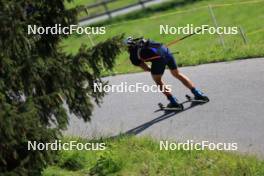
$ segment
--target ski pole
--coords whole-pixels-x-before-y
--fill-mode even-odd
[[[179,41],[184,40],[184,39],[189,37],[193,35],[198,33],[199,32],[203,30],[204,29],[201,29],[195,32],[182,37],[178,39],[174,40],[167,44],[166,43],[166,47],[168,47],[179,42]]]

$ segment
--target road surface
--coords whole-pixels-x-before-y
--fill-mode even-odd
[[[225,143],[234,142],[238,144],[238,151],[245,153],[256,154],[259,156],[264,156],[264,58],[243,60],[209,64],[180,68],[182,72],[190,77],[196,84],[200,88],[210,97],[211,102],[201,105],[192,107],[187,103],[183,105],[188,109],[182,112],[166,114],[162,111],[155,112],[158,108],[157,104],[160,102],[166,104],[168,100],[160,93],[143,92],[135,93],[111,93],[104,98],[104,102],[100,108],[96,106],[90,123],[85,123],[72,115],[69,128],[64,134],[86,137],[113,136],[123,133],[142,135],[149,135],[158,139],[165,139],[181,141],[193,140],[197,142],[204,140],[212,142],[223,142]],[[126,82],[131,85],[141,82],[152,86],[153,82],[149,73],[137,73],[111,77],[107,77],[111,85],[118,84],[122,82]],[[181,83],[170,75],[168,70],[164,76],[166,83],[172,85],[173,93],[181,101],[185,101],[185,94],[191,94]]]

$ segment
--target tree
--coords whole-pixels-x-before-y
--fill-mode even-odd
[[[61,24],[62,27],[77,23],[76,16],[78,9],[65,9],[63,0],[19,0],[15,1],[3,0],[0,3],[0,35],[1,39],[0,44],[0,175],[40,175],[42,170],[52,159],[54,152],[50,151],[27,151],[27,141],[50,142],[59,138],[62,130],[66,128],[68,123],[68,118],[63,104],[67,102],[70,112],[81,118],[89,122],[92,111],[92,102],[100,103],[105,93],[97,93],[93,92],[93,86],[94,82],[104,83],[100,78],[103,69],[113,69],[115,57],[120,53],[122,44],[122,36],[117,36],[100,43],[91,48],[83,45],[76,54],[68,54],[64,52],[60,46],[60,42],[67,35],[27,35],[27,26],[34,24],[45,27],[57,24]]]

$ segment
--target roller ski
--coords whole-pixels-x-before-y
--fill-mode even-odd
[[[161,110],[168,111],[182,111],[184,108],[182,104],[177,104],[179,103],[175,104],[170,103],[166,106],[165,106],[161,103],[159,103],[158,106],[159,106]]]
[[[209,98],[206,96],[198,96],[200,97],[196,96],[192,97],[189,95],[185,95],[188,101],[191,102],[201,103],[205,103],[209,102]]]

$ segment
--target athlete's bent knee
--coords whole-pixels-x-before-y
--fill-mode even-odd
[[[161,85],[162,83],[161,77],[163,76],[159,75],[152,75],[152,77],[156,84]]]

